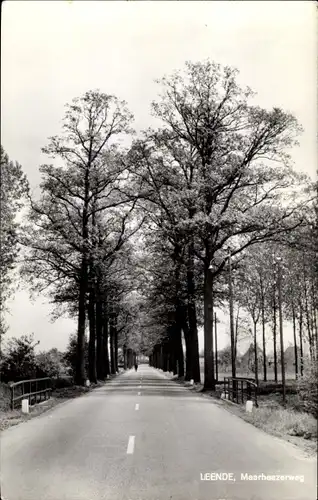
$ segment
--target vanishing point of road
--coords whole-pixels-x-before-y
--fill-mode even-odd
[[[211,399],[203,397],[177,384],[161,372],[142,364],[137,372],[131,370],[123,373],[105,385],[83,396],[62,404],[36,418],[2,432],[1,439],[1,480],[3,497],[8,500],[273,500],[316,500],[316,482],[315,461],[306,457],[292,445],[266,434],[227,411]],[[304,482],[287,479],[276,481],[259,480],[249,481],[241,478],[241,474],[288,475],[303,476]],[[216,472],[232,480],[210,480]]]

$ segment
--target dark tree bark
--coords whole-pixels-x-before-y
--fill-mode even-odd
[[[96,297],[96,359],[97,379],[101,381],[104,377],[103,368],[104,355],[103,357],[103,307],[101,297],[99,291]]]
[[[258,383],[259,378],[258,375],[258,359],[257,340],[257,321],[253,320],[254,332],[253,331],[254,341],[254,364],[255,378],[257,385]]]
[[[193,377],[193,371],[192,367],[193,365],[192,352],[191,354],[192,347],[190,330],[189,328],[187,314],[188,316],[188,311],[186,307],[183,307],[182,310],[181,314],[182,330],[184,334],[186,351],[186,356],[185,365],[186,363],[185,372],[185,381],[189,381],[194,378]]]
[[[217,317],[215,312],[214,317],[215,335],[215,377],[217,383],[218,381],[218,344],[217,325]],[[237,333],[236,333],[235,351],[235,355],[236,357],[237,348],[236,350],[237,340]]]
[[[105,302],[103,308],[104,312],[103,317],[103,379],[106,379],[108,375],[109,377],[110,372],[109,355],[108,338],[109,340],[109,322],[107,312],[107,305]]]
[[[263,352],[263,377],[264,381],[267,381],[267,359],[266,348],[265,327],[265,299],[264,294],[263,283],[261,283],[261,305],[262,325],[262,332]]]
[[[168,345],[167,341],[165,341],[162,347],[163,366],[164,367],[162,367],[165,372],[169,371],[168,370]]]
[[[276,291],[274,286],[273,299],[273,339],[274,359],[274,375],[275,381],[277,384],[278,380],[277,357],[277,310],[276,295]]]
[[[111,313],[110,316],[110,327],[109,331],[110,339],[110,364],[111,374],[115,374],[116,373],[115,362],[115,337],[114,318],[113,313]]]
[[[184,377],[185,373],[184,368],[184,356],[182,344],[182,335],[181,331],[182,329],[180,320],[179,316],[180,312],[178,312],[177,315],[177,320],[175,326],[175,351],[176,355],[177,371],[179,377]]]
[[[118,339],[117,320],[117,315],[115,315],[114,318],[114,332],[113,330],[114,336],[114,361],[115,373],[119,372],[118,371]]]
[[[86,378],[85,367],[85,340],[86,306],[86,301],[88,290],[88,260],[87,256],[88,228],[88,209],[89,201],[88,203],[89,195],[89,173],[91,160],[91,156],[89,154],[88,163],[85,170],[84,193],[84,202],[82,220],[82,235],[84,244],[82,257],[80,278],[79,285],[78,319],[77,346],[77,355],[75,381],[77,385],[85,385]]]
[[[85,367],[85,334],[86,312],[87,278],[88,280],[88,269],[87,260],[83,256],[81,268],[81,273],[79,285],[78,319],[77,344],[76,368],[75,379],[75,384],[84,386],[86,378]]]
[[[204,281],[204,371],[205,375],[204,380],[204,390],[215,390],[214,356],[213,347],[213,281],[212,274],[207,265],[205,268]]]
[[[89,295],[88,317],[89,315],[89,379],[91,383],[97,383],[96,359],[96,327],[95,318],[96,320],[95,311],[95,298],[94,287],[92,283]]]
[[[191,365],[192,377],[195,382],[200,383],[201,379],[200,372],[199,349],[198,341],[197,318],[196,314],[195,295],[194,267],[194,253],[193,242],[190,242],[188,252],[187,279],[187,289],[188,297],[187,304],[189,328],[190,340],[190,347]]]
[[[303,352],[303,315],[301,305],[300,303],[299,322],[299,333],[300,353],[300,375],[303,376],[304,361]]]
[[[124,366],[124,370],[128,369],[127,368],[127,348],[125,344],[123,346],[123,354]]]
[[[293,302],[292,307],[292,312],[293,328],[294,348],[295,368],[295,378],[297,381],[298,375],[298,351],[297,347],[296,330],[296,316],[294,304]]]

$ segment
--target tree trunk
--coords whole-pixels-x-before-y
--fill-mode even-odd
[[[89,315],[88,313],[89,319],[89,379],[91,383],[97,383],[96,360],[96,330],[95,317],[96,319],[95,312],[95,295],[93,286],[92,284],[89,296]]]
[[[114,320],[113,313],[111,313],[110,318],[110,329],[109,333],[110,337],[110,362],[111,374],[115,374],[116,373],[115,364],[115,339],[114,324]]]
[[[115,373],[119,372],[118,371],[118,340],[117,321],[117,314],[114,318],[114,357]]]
[[[231,368],[232,378],[236,377],[236,368],[235,347],[235,343],[234,320],[233,306],[232,273],[231,254],[230,252],[229,259],[229,301],[230,323],[230,328],[231,350]],[[212,348],[213,350],[213,345]]]
[[[282,388],[283,405],[287,404],[286,403],[286,394],[285,373],[284,350],[283,324],[282,301],[282,272],[279,264],[278,273],[278,293],[279,311],[279,315],[280,337],[280,343],[281,365]]]
[[[275,381],[277,384],[278,380],[277,357],[277,314],[276,295],[276,291],[274,287],[273,302],[273,339],[274,359],[274,375]]]
[[[124,370],[128,369],[127,368],[127,349],[125,343],[123,346],[123,356],[124,366]]]
[[[237,312],[235,324],[235,337],[234,348],[235,364],[236,366],[237,355],[237,351],[238,335],[239,319],[239,315],[240,309],[238,306]]]
[[[184,371],[184,356],[182,344],[182,340],[181,325],[179,321],[176,322],[175,331],[175,348],[177,365],[178,375],[180,377],[184,377],[185,372]]]
[[[294,347],[295,368],[295,378],[297,381],[298,375],[298,353],[296,335],[296,317],[294,304],[292,304],[292,311],[293,329]]]
[[[81,266],[79,285],[78,317],[77,348],[76,370],[75,377],[75,384],[84,386],[86,381],[85,364],[85,339],[86,317],[86,301],[88,289],[88,269],[87,246],[89,233],[88,224],[88,214],[89,183],[90,159],[86,167],[84,181],[85,187],[84,202],[82,218],[82,236],[84,245],[82,257]]]
[[[265,300],[264,296],[263,283],[261,285],[262,289],[261,294],[261,304],[262,324],[262,332],[263,352],[263,377],[264,381],[267,381],[267,359],[266,348],[265,327]]]
[[[215,318],[215,378],[218,383],[218,344],[217,327],[217,319],[216,312],[214,316]]]
[[[182,317],[182,330],[184,334],[186,351],[186,361],[185,380],[188,381],[192,379],[193,379],[193,371],[192,367],[193,363],[191,350],[192,348],[190,330],[188,325],[187,316],[184,314]]]
[[[106,379],[109,374],[110,374],[109,357],[109,349],[108,345],[109,333],[109,324],[107,312],[107,306],[105,302],[104,304],[103,325],[103,379]]]
[[[96,303],[96,355],[97,359],[96,361],[97,375],[97,379],[101,381],[104,377],[103,370],[103,363],[104,359],[103,354],[103,307],[100,295],[98,292]]]
[[[254,332],[254,364],[255,378],[257,385],[259,381],[258,372],[258,359],[257,340],[257,320],[256,322],[253,318]]]
[[[163,366],[163,371],[166,372],[168,371],[168,346],[166,342],[165,342],[162,347]]]
[[[182,344],[182,311],[180,295],[180,291],[181,287],[180,280],[181,258],[180,254],[181,250],[180,245],[176,244],[174,248],[175,278],[175,323],[174,334],[175,338],[174,342],[175,350],[175,355],[177,368],[177,372],[179,377],[184,377],[184,356]]]
[[[204,375],[204,390],[215,390],[214,356],[213,347],[213,280],[211,271],[209,270],[208,266],[205,266],[204,277]]]
[[[299,323],[299,333],[300,353],[300,375],[303,376],[304,361],[303,350],[303,318],[301,305],[300,304]]]
[[[200,383],[201,379],[200,374],[199,347],[198,342],[198,338],[197,321],[195,299],[194,265],[194,255],[193,242],[190,242],[188,252],[187,280],[187,288],[188,300],[187,307],[188,313],[189,329],[191,341],[190,353],[191,357],[191,361],[192,377],[195,382]]]
[[[79,285],[78,319],[77,344],[77,349],[75,381],[76,384],[84,386],[86,381],[85,364],[85,340],[86,306],[87,283],[88,277],[88,269],[87,260],[83,256],[81,268],[81,273]]]

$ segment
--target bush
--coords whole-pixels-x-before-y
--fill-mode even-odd
[[[312,362],[309,368],[300,380],[299,380],[297,388],[298,389],[298,393],[304,404],[304,408],[307,412],[312,414],[316,419],[318,415],[318,367],[316,363]]]
[[[52,348],[52,349],[46,352],[42,352],[36,355],[37,375],[39,377],[43,377],[60,378],[66,375],[68,371],[65,362],[63,358],[63,353],[59,352],[56,348]]]
[[[33,335],[28,336],[24,335],[19,338],[13,338],[9,340],[1,355],[1,380],[4,382],[14,381],[15,382],[21,380],[35,378],[37,373],[37,368],[34,349],[35,345]]]
[[[63,376],[65,377],[60,377],[52,380],[52,388],[53,390],[62,389],[66,388],[71,387],[75,384],[74,383],[73,377],[69,376]]]
[[[3,383],[0,383],[0,411],[5,411],[9,409],[10,409],[11,401],[11,393],[10,389],[8,385]]]
[[[75,378],[76,369],[77,355],[77,336],[74,334],[72,334],[69,339],[69,343],[65,353],[63,359],[65,363],[68,368],[68,374]],[[88,342],[85,338],[85,368],[87,374],[88,372]]]

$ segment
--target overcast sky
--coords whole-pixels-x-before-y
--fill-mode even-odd
[[[2,4],[1,74],[1,143],[12,160],[20,162],[33,188],[39,183],[38,166],[46,161],[40,150],[47,142],[47,137],[60,132],[64,104],[90,89],[98,89],[126,100],[135,117],[135,126],[138,131],[150,125],[149,105],[159,89],[153,80],[184,66],[186,60],[196,61],[209,58],[219,63],[237,67],[240,71],[240,81],[257,92],[256,104],[266,107],[279,106],[293,113],[305,128],[299,147],[293,154],[296,169],[304,171],[314,178],[316,174],[317,100],[316,60],[317,34],[315,1],[234,1],[185,2],[135,1],[7,1]],[[18,291],[11,305],[11,313],[8,319],[11,337],[34,332],[42,350],[55,346],[64,350],[70,333],[76,331],[76,324],[67,319],[49,323],[50,306],[42,298],[31,304],[26,291]],[[229,339],[222,333],[227,327],[226,321],[219,329],[221,333],[220,347]]]

